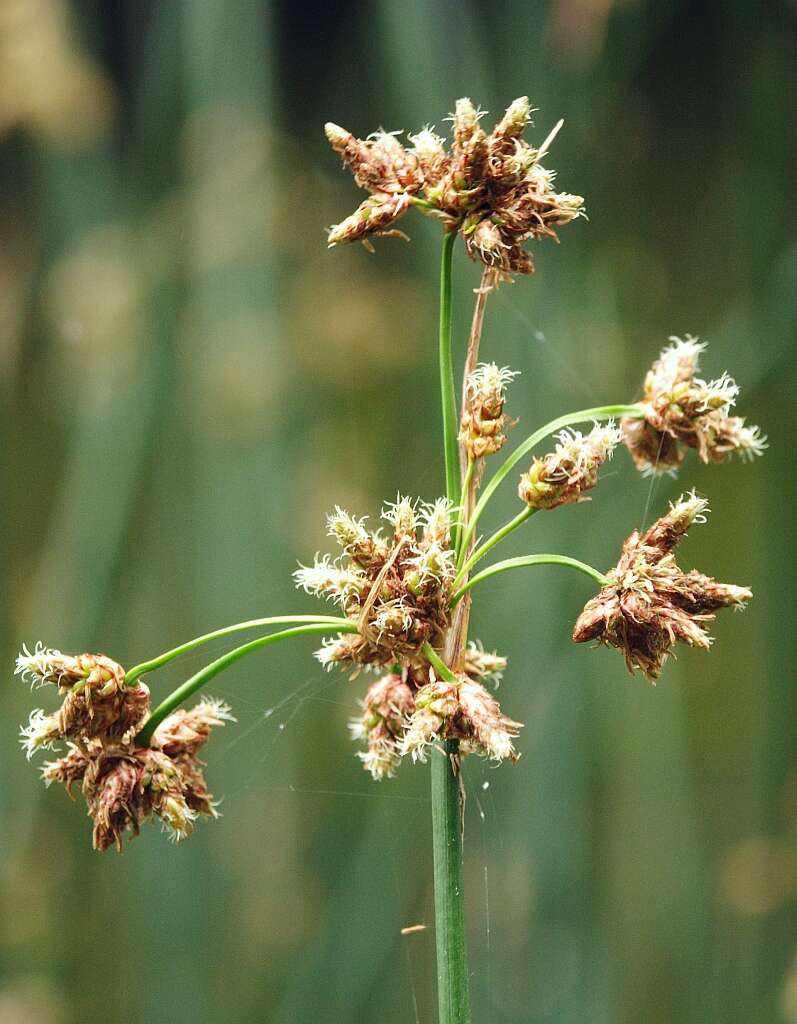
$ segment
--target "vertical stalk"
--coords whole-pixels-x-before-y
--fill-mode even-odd
[[[470,1024],[467,954],[465,936],[462,870],[462,818],[460,798],[460,780],[454,769],[458,762],[458,740],[446,740],[443,749],[433,751],[431,770],[431,790],[433,838],[435,914],[438,990],[439,1024]]]
[[[435,922],[438,986],[439,1024],[470,1024],[469,979],[465,933],[463,880],[462,875],[463,845],[463,810],[459,769],[459,740],[449,738],[433,751],[431,761],[431,791],[434,868]],[[451,657],[451,648],[457,641],[450,636],[442,658],[426,644],[425,654],[438,675],[449,682],[455,682],[457,677],[446,663]]]
[[[440,278],[439,353],[446,483],[446,495],[450,502],[456,503],[459,497],[460,486],[457,433],[457,416],[452,354],[452,254],[457,235],[456,231],[449,231],[444,236],[441,259]]]
[[[462,821],[457,740],[445,740],[441,750],[434,750],[431,767],[431,789],[439,1024],[470,1024],[470,1014],[462,873]],[[440,274],[439,354],[446,484],[446,495],[455,504],[460,497],[461,482],[458,446],[457,412],[452,353],[452,256],[457,233],[451,230],[443,238]],[[449,680],[457,679],[447,666],[458,653],[449,649],[454,639],[450,635],[442,662],[433,650],[428,653],[438,673]],[[458,530],[454,530],[452,539],[456,550],[458,543]]]
[[[471,508],[471,502],[476,464],[474,460],[467,459],[463,475],[457,516],[461,527],[455,538],[454,549],[458,564],[460,559],[459,542],[467,523]]]

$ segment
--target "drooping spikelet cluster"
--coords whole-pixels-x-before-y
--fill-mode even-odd
[[[739,393],[738,385],[726,373],[711,382],[698,378],[699,358],[707,346],[690,337],[683,339],[672,337],[670,346],[663,350],[645,378],[643,403],[645,419],[623,419],[621,423],[625,442],[638,468],[645,472],[667,472],[676,470],[684,458],[684,446],[695,449],[703,463],[720,462],[734,451],[749,459],[761,454],[766,447],[766,441],[758,427],[746,426],[744,418],[729,414]]]
[[[358,625],[357,633],[339,635],[318,652],[319,660],[328,667],[337,662],[352,665],[386,665],[405,659],[418,661],[424,642],[440,647],[449,621],[448,603],[456,570],[451,540],[452,506],[443,498],[428,506],[400,497],[384,509],[381,517],[390,524],[391,534],[386,538],[365,528],[364,523],[338,508],[328,519],[328,531],[342,547],[342,558],[317,557],[313,566],[299,568],[294,575],[298,587],[333,601]]]
[[[150,716],[149,689],[141,682],[125,685],[125,669],[104,655],[86,654],[72,656],[37,645],[32,653],[25,648],[17,660],[16,673],[34,685],[53,684],[64,698],[60,709],[51,715],[38,708],[31,713],[29,724],[21,730],[21,741],[29,759],[38,749],[53,749],[65,743],[66,753],[43,766],[42,776],[47,784],[60,781],[71,795],[72,787],[79,784],[93,822],[93,846],[100,851],[114,845],[121,850],[124,833],[138,834],[141,824],[154,816],[159,818],[175,842],[189,835],[199,814],[216,817],[215,805],[205,783],[197,753],[207,740],[212,727],[232,719],[227,705],[207,698],[191,710],[177,710],[163,720],[155,731],[148,747],[136,743],[136,736]]]
[[[506,665],[506,660],[471,643],[466,654],[465,671],[454,683],[439,681],[429,668],[407,668],[389,673],[370,685],[361,704],[362,714],[350,722],[351,737],[365,741],[366,749],[359,754],[365,768],[376,780],[392,776],[405,755],[409,754],[413,760],[425,760],[429,748],[436,739],[459,738],[461,754],[472,754],[496,760],[517,760],[518,756],[512,744],[521,726],[504,716],[496,700],[483,685],[490,679],[496,680]]]
[[[466,452],[469,459],[473,461],[499,451],[506,442],[505,428],[508,424],[504,411],[506,387],[518,373],[506,367],[499,368],[495,363],[480,365],[467,377],[459,435],[459,440]]]
[[[534,509],[552,509],[563,505],[586,500],[582,493],[598,484],[598,468],[610,458],[615,447],[621,441],[621,432],[612,421],[602,424],[596,423],[590,433],[585,435],[575,430],[564,430],[559,433],[554,451],[542,457],[535,457],[529,471],[521,476],[518,492],[520,499]]]
[[[741,608],[753,595],[748,588],[719,583],[695,570],[684,573],[677,565],[673,551],[692,524],[706,521],[707,501],[691,493],[672,505],[669,511],[641,535],[636,531],[625,541],[619,563],[607,573],[607,582],[598,595],[589,601],[575,624],[572,637],[575,642],[597,641],[614,647],[623,653],[630,671],[638,668],[655,683],[674,644],[680,642],[703,649],[709,649],[711,641],[705,625],[714,619],[716,611],[725,607]]]
[[[457,101],[452,117],[453,139],[448,150],[443,139],[428,128],[409,138],[410,147],[403,146],[393,133],[380,131],[362,141],[333,123],[325,126],[327,138],[353,174],[356,183],[371,194],[352,215],[329,231],[329,246],[395,232],[392,227],[415,203],[422,211],[443,219],[447,229],[460,231],[471,257],[505,275],[534,272],[532,257],[523,247],[525,240],[547,236],[556,239],[555,228],[567,224],[582,212],[583,198],[553,191],[554,174],[539,163],[552,139],[551,135],[538,151],[522,138],[532,114],[527,96],[514,101],[489,135],[479,125],[482,115],[466,97]]]

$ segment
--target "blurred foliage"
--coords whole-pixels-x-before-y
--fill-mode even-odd
[[[61,0],[2,0],[0,15],[0,420],[3,432],[2,639],[6,666],[22,642],[40,639],[66,650],[101,649],[128,665],[220,623],[313,605],[292,590],[289,571],[323,544],[323,515],[335,502],[372,517],[397,489],[432,498],[442,489],[434,342],[437,227],[415,216],[410,247],[385,239],[373,258],[359,248],[326,252],[322,228],[351,210],[356,196],[320,132],[330,118],[358,132],[436,124],[464,93],[494,113],[523,92],[539,107],[536,138],[565,117],[554,155],[561,188],[586,195],[591,220],[569,228],[561,246],[538,246],[538,275],[501,289],[488,305],[484,347],[494,360],[523,370],[510,398],[523,430],[569,408],[631,398],[667,335],[691,331],[710,341],[706,373],[730,369],[743,387],[743,411],[770,434],[770,453],[753,466],[687,467],[651,488],[618,456],[591,503],[537,518],[505,551],[562,550],[604,567],[632,527],[691,485],[712,498],[713,519],[688,542],[683,561],[757,591],[747,614],[717,622],[714,653],[685,652],[656,689],[627,676],[617,655],[574,648],[567,638],[589,584],[545,569],[485,586],[474,612],[474,633],[511,659],[501,693],[506,713],[527,722],[515,770],[467,765],[467,878],[475,1021],[612,1024],[797,1021],[797,737],[795,733],[792,528],[797,486],[790,438],[795,389],[797,13],[792,3],[530,0],[304,5],[253,0],[98,3]],[[32,699],[9,671],[0,734],[0,1024],[433,1021],[433,934],[399,929],[432,920],[426,772],[420,767],[378,787],[360,771],[345,730],[362,685],[322,674],[304,641],[242,664],[212,690],[232,702],[240,719],[208,748],[210,785],[224,797],[224,818],[174,849],[152,828],[121,856],[93,854],[81,807],[42,787],[16,745]],[[456,276],[460,354],[479,272],[459,253]],[[204,651],[152,681],[157,695],[216,652]],[[510,486],[494,519],[514,505]]]

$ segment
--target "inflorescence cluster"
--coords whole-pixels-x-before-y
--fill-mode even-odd
[[[748,588],[719,583],[695,570],[684,573],[675,562],[674,550],[692,524],[704,522],[708,509],[706,500],[691,493],[671,505],[670,511],[641,535],[635,530],[625,542],[618,564],[606,574],[606,583],[597,596],[587,603],[573,630],[573,640],[578,643],[594,641],[614,647],[624,655],[630,671],[639,668],[653,683],[658,679],[663,665],[676,641],[707,650],[712,642],[705,628],[721,607],[741,608],[753,595]]]
[[[324,666],[389,667],[390,671],[370,687],[363,703],[363,715],[352,724],[352,734],[367,741],[362,761],[375,778],[391,775],[405,753],[419,760],[435,737],[459,738],[461,753],[475,753],[498,760],[517,758],[511,742],[521,725],[504,716],[496,700],[484,687],[483,653],[470,648],[465,670],[454,684],[435,677],[422,651],[425,641],[439,649],[449,626],[452,592],[457,573],[450,537],[456,511],[444,498],[429,506],[401,497],[382,512],[392,531],[386,539],[338,508],[328,521],[328,531],[342,547],[342,558],[317,557],[314,565],[296,571],[296,583],[307,591],[334,601],[359,630],[327,642],[317,654]],[[744,456],[762,453],[766,442],[758,430],[728,413],[739,389],[727,374],[709,383],[695,379],[696,357],[706,347],[692,340],[674,342],[664,350],[647,376],[640,418],[595,423],[591,431],[561,430],[552,451],[533,458],[530,469],[521,475],[517,494],[532,512],[587,500],[584,492],[596,487],[599,469],[623,441],[640,469],[658,469],[662,450],[666,467],[671,452],[658,441],[649,464],[640,459],[638,426],[695,448],[714,462],[735,450]],[[574,641],[606,643],[622,652],[630,670],[639,669],[654,682],[676,642],[707,650],[710,642],[705,626],[721,607],[740,607],[753,596],[747,588],[721,584],[695,571],[681,572],[671,552],[693,522],[705,521],[706,501],[692,494],[677,503],[643,535],[634,532],[625,543],[619,565],[607,573],[605,587],[587,605],[573,630]],[[500,450],[506,440],[506,388],[516,374],[495,364],[480,364],[466,380],[459,440],[469,460],[475,463]]]
[[[342,635],[324,645],[317,657],[326,668],[335,664],[385,666],[403,659],[411,664],[424,661],[420,650],[426,642],[439,648],[449,623],[449,601],[456,570],[454,552],[451,546],[452,508],[446,498],[427,505],[400,496],[383,510],[382,517],[392,528],[389,537],[365,529],[365,519],[356,519],[338,507],[328,519],[328,532],[342,548],[342,561],[317,556],[313,566],[299,568],[294,575],[297,585],[309,593],[324,597],[338,605],[348,618],[358,622],[358,633]]]
[[[553,451],[541,458],[536,456],[529,471],[522,475],[518,490],[519,499],[535,510],[556,508],[563,505],[585,500],[583,492],[597,485],[599,467],[611,457],[614,449],[621,439],[621,433],[612,420],[605,424],[596,424],[587,436],[576,430],[563,430],[557,436],[558,442]]]
[[[691,337],[684,339],[674,337],[647,374],[644,385],[644,419],[623,419],[622,424],[625,443],[640,470],[653,473],[674,472],[684,459],[684,446],[695,449],[703,463],[722,462],[730,453],[738,453],[741,457],[752,458],[764,452],[766,441],[758,427],[746,425],[745,419],[730,414],[740,390],[734,380],[725,373],[718,378],[708,382],[695,376],[699,369],[699,357],[707,346]]]
[[[499,704],[483,683],[498,680],[507,662],[471,643],[456,683],[439,679],[422,651],[424,644],[441,647],[449,624],[452,583],[457,573],[451,541],[452,508],[445,498],[429,505],[400,497],[381,513],[392,529],[389,537],[367,530],[362,519],[356,519],[339,508],[328,518],[328,534],[337,540],[343,552],[339,560],[317,555],[314,565],[297,569],[295,583],[306,591],[333,600],[358,627],[356,634],[342,634],[324,644],[316,656],[329,669],[336,663],[351,669],[388,667],[390,671],[369,687],[362,703],[363,714],[351,723],[352,736],[366,740],[366,751],[360,755],[367,770],[377,779],[392,775],[404,755],[424,761],[428,747],[438,738],[458,738],[462,754],[473,753],[498,761],[517,758],[512,742],[521,725],[503,716]]]
[[[191,834],[198,815],[217,817],[215,803],[207,788],[197,753],[209,737],[211,728],[233,718],[225,703],[206,698],[190,710],[178,709],[162,721],[147,746],[138,744],[135,737],[150,716],[150,690],[141,681],[126,686],[124,668],[103,655],[83,654],[73,657],[37,644],[32,653],[25,649],[17,659],[16,673],[34,686],[53,685],[64,699],[58,711],[47,715],[42,709],[34,710],[20,737],[29,759],[36,751],[66,745],[66,752],[41,768],[45,783],[61,782],[69,793],[79,784],[93,823],[93,846],[102,851],[115,844],[120,850],[124,833],[138,834],[142,823],[156,816],[175,842]]]
[[[569,223],[583,212],[583,198],[553,190],[554,173],[540,165],[552,136],[537,150],[522,137],[532,115],[528,97],[519,97],[510,106],[489,135],[479,126],[483,113],[467,98],[458,100],[451,118],[453,134],[450,149],[431,127],[409,137],[410,147],[405,147],[392,132],[379,131],[362,140],[331,122],[325,126],[327,137],[353,175],[356,184],[371,194],[354,213],[329,230],[329,246],[360,240],[368,244],[371,237],[399,233],[394,226],[414,204],[423,212],[442,219],[448,231],[460,231],[470,256],[504,275],[533,273],[533,256],[522,247],[525,240],[543,237],[556,238],[555,228]]]
[[[494,363],[479,363],[469,348],[458,435],[463,472],[461,508],[451,501],[450,451],[446,448],[448,497],[427,504],[400,496],[381,512],[389,530],[374,530],[338,507],[328,519],[328,533],[339,545],[338,557],[323,555],[294,572],[297,587],[335,603],[345,618],[296,616],[260,622],[312,622],[240,647],[191,679],[195,689],[237,657],[267,642],[304,632],[339,632],[316,653],[323,666],[376,671],[350,732],[366,746],[359,756],[374,779],[391,776],[404,756],[421,761],[439,740],[456,740],[457,751],[498,761],[518,759],[513,743],[522,725],[504,715],[493,693],[507,661],[467,640],[467,601],[460,605],[472,566],[500,539],[534,513],[583,501],[618,444],[624,443],[642,473],[676,472],[690,447],[703,462],[720,462],[733,452],[748,458],[763,453],[767,439],[732,411],[740,389],[726,373],[711,382],[697,377],[703,342],[672,338],[646,376],[641,402],[622,407],[619,427],[609,416],[616,407],[588,411],[601,414],[589,432],[561,429],[551,452],[534,458],[520,480],[517,494],[526,507],[479,549],[476,497],[486,458],[500,452],[514,423],[505,413],[506,389],[517,373]],[[216,634],[208,634],[128,673],[104,655],[68,656],[40,646],[19,656],[16,673],[36,684],[52,684],[64,698],[58,712],[34,711],[21,736],[27,754],[65,744],[66,751],[42,768],[45,781],[80,787],[94,823],[95,848],[121,847],[122,837],[155,815],[177,840],[189,834],[198,815],[217,816],[197,757],[212,728],[232,719],[227,705],[207,698],[191,710],[175,710],[178,698],[151,712],[149,690],[137,676]],[[524,242],[546,236],[583,213],[582,198],[553,191],[554,175],[540,164],[560,124],[538,150],[522,138],[532,114],[527,97],[514,101],[489,135],[479,126],[482,115],[467,98],[456,101],[450,147],[429,127],[410,138],[407,148],[392,133],[380,131],[363,140],[330,123],[326,135],[369,198],[329,233],[329,245],[399,233],[394,226],[412,206],[441,220],[450,241],[455,231],[493,283],[535,269]],[[575,564],[601,582],[600,592],[587,603],[573,630],[573,641],[610,645],[622,653],[631,672],[639,668],[654,683],[676,642],[704,649],[711,643],[705,628],[721,607],[742,608],[752,591],[678,568],[673,551],[693,523],[704,521],[708,503],[691,492],[644,532],[635,531],[624,543],[619,563],[604,575],[580,562]],[[493,486],[546,432],[529,437],[488,486]],[[480,575],[492,575],[513,563],[546,560],[574,564],[565,556],[529,556],[493,566]],[[544,429],[590,419],[577,413]],[[453,637],[456,654],[445,653]]]
[[[464,670],[453,683],[438,679],[428,666],[394,666],[393,670],[370,685],[361,704],[362,714],[350,722],[352,738],[365,741],[366,749],[358,755],[374,779],[392,776],[404,756],[409,754],[414,761],[424,761],[429,747],[439,738],[459,738],[461,754],[471,753],[498,761],[506,759],[516,760],[518,756],[512,744],[521,726],[504,716],[496,699],[486,688],[485,684],[496,684],[507,662],[498,655],[485,652],[476,644],[471,643],[466,653]]]
[[[507,367],[500,368],[494,363],[478,365],[466,379],[462,413],[458,438],[468,459],[474,461],[498,452],[507,441],[505,430],[515,424],[504,413],[507,385],[520,373]]]

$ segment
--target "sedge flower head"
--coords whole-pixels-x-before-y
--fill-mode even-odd
[[[464,447],[470,460],[475,460],[499,451],[506,442],[505,428],[508,422],[504,412],[507,385],[518,375],[517,371],[491,363],[480,365],[466,378],[463,411],[460,426],[459,440]]]
[[[534,509],[552,509],[563,505],[586,500],[583,492],[594,487],[598,481],[598,471],[601,465],[611,457],[614,449],[621,439],[621,431],[610,421],[604,424],[596,423],[591,432],[585,436],[579,431],[564,430],[559,433],[554,451],[542,457],[535,458],[529,471],[521,476],[518,492],[520,499]]]
[[[380,131],[362,140],[331,122],[324,127],[330,144],[353,175],[357,185],[369,192],[369,197],[344,221],[330,229],[327,243],[331,246],[358,240],[368,244],[371,237],[399,233],[393,227],[413,205],[444,222],[446,229],[460,231],[470,256],[495,269],[503,277],[534,272],[533,259],[522,245],[531,238],[556,237],[556,229],[583,214],[583,198],[567,193],[557,193],[553,187],[554,174],[540,164],[562,122],[537,150],[522,137],[532,118],[528,97],[518,97],[488,135],[481,124],[484,114],[467,97],[457,100],[451,119],[453,136],[449,148],[431,126],[410,137],[406,148],[393,133]]]
[[[499,762],[505,760],[516,761],[519,757],[512,742],[523,726],[503,715],[498,701],[480,684],[462,673],[455,683],[434,679],[415,694],[415,709],[409,719],[401,744],[401,753],[410,755],[414,761],[425,761],[432,744],[441,739],[459,739],[461,754],[473,754]]]
[[[380,678],[369,687],[361,703],[362,714],[351,720],[349,726],[352,738],[365,741],[366,749],[358,754],[366,770],[377,780],[393,776],[401,760],[400,744],[409,718],[415,708],[413,688],[403,674],[392,672]]]
[[[93,846],[100,851],[115,845],[121,851],[124,835],[137,835],[143,822],[157,817],[175,842],[191,834],[198,815],[216,816],[215,803],[209,794],[197,755],[214,727],[232,719],[229,708],[222,702],[207,698],[191,709],[178,709],[161,722],[147,747],[139,746],[135,737],[150,716],[149,690],[140,680],[126,686],[124,668],[100,654],[65,655],[37,644],[32,653],[24,647],[17,663],[17,673],[27,680],[56,686],[62,695],[61,709],[49,714],[38,708],[31,713],[29,724],[21,729],[21,741],[29,759],[39,749],[57,749],[60,756],[44,765],[41,776],[47,785],[58,782],[71,794],[72,788],[79,785],[93,823]]]
[[[464,671],[473,681],[489,684],[497,689],[507,665],[507,659],[495,652],[485,651],[482,645],[477,641],[469,641],[466,649],[464,663]]]
[[[339,543],[343,552],[338,560],[319,555],[312,566],[302,566],[293,574],[298,587],[336,603],[348,618],[358,623],[358,632],[341,636],[325,643],[316,656],[326,668],[335,663],[381,666],[405,659],[419,661],[424,642],[439,645],[449,622],[448,603],[456,569],[450,534],[454,508],[444,498],[428,505],[399,496],[383,508],[382,517],[392,529],[387,540],[365,528],[364,521],[355,519],[338,508],[329,520],[329,532]]]
[[[25,646],[17,659],[16,672],[24,681],[30,681],[35,685],[53,685],[65,696],[59,713],[59,731],[62,738],[95,738],[113,743],[142,726],[149,711],[149,690],[142,682],[126,687],[124,669],[116,662],[104,655],[87,653],[74,656],[36,644],[32,654]]]
[[[573,629],[573,640],[578,643],[592,641],[612,646],[623,654],[630,671],[638,668],[654,683],[659,677],[663,666],[676,642],[706,650],[712,641],[705,628],[721,607],[741,608],[753,597],[749,588],[721,583],[694,570],[683,572],[675,561],[674,550],[693,523],[704,522],[708,509],[706,500],[691,493],[672,505],[669,511],[642,534],[636,531],[625,541],[618,564],[606,574],[606,583],[598,594],[587,603]]]
[[[503,717],[496,702],[485,689],[485,683],[497,687],[507,660],[495,653],[486,652],[480,643],[470,642],[465,653],[463,674],[455,687],[439,683],[428,664],[401,667],[397,665],[370,685],[360,705],[361,713],[349,722],[351,738],[365,742],[365,749],[357,753],[364,767],[376,781],[394,776],[405,754],[416,760],[424,760],[429,746],[441,739],[455,737],[460,739],[460,753],[514,760],[517,756],[510,744],[520,726]]]
[[[638,468],[645,473],[674,472],[683,460],[684,447],[695,449],[703,463],[723,461],[729,454],[737,453],[743,458],[752,459],[766,450],[766,439],[757,427],[745,425],[745,419],[730,414],[740,392],[737,384],[727,373],[708,381],[698,377],[699,359],[707,346],[688,335],[686,339],[672,338],[646,376],[643,397],[644,419],[625,418],[622,422],[624,441]]]
[[[162,721],[153,734],[152,745],[173,758],[187,757],[195,758],[199,750],[208,740],[212,728],[235,721],[230,708],[225,702],[211,698],[206,698],[191,709],[179,708]]]

